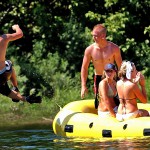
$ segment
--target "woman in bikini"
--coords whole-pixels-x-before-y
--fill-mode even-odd
[[[118,108],[118,112],[116,115],[117,120],[119,121],[123,121],[129,119],[138,117],[149,116],[149,112],[145,110],[141,109],[138,109],[136,100],[138,99],[143,103],[147,103],[147,97],[145,87],[145,80],[143,75],[139,72],[138,73],[135,66],[133,62],[127,61],[123,61],[123,62],[118,73],[118,75],[120,78],[120,79],[117,83],[117,89],[120,101],[120,104]],[[141,87],[141,90],[138,85],[138,84],[138,82]]]
[[[117,70],[114,64],[107,64],[104,69],[103,78],[104,78],[99,84],[99,97],[100,97],[98,109],[98,115],[101,117],[105,117],[109,116],[116,117],[116,112],[118,107],[115,102],[114,99],[114,98],[117,94],[116,86],[116,82],[115,79]]]

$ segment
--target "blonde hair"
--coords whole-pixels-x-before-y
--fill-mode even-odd
[[[106,78],[106,73],[104,69],[102,76],[102,79]],[[114,70],[116,72],[113,78],[115,81],[117,78],[117,72]]]
[[[126,75],[127,69],[127,64],[129,61],[124,60],[121,65],[120,70],[118,72],[118,77],[123,79],[127,79]],[[131,63],[131,67],[132,66],[135,64],[133,62],[129,62]]]

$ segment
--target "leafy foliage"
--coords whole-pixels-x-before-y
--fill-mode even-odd
[[[80,81],[80,72],[84,50],[92,41],[90,33],[91,30],[95,24],[102,23],[107,27],[108,35],[107,39],[119,45],[122,52],[122,58],[134,61],[138,69],[143,71],[148,77],[150,74],[150,44],[149,40],[150,34],[150,19],[149,15],[150,1],[146,0],[141,1],[137,0],[117,1],[119,0],[102,0],[98,1],[90,0],[58,0],[50,0],[36,0],[28,1],[24,0],[20,1],[9,0],[7,1],[1,1],[0,6],[1,10],[0,15],[1,32],[7,33],[8,32],[13,32],[9,30],[13,24],[19,24],[24,33],[24,37],[21,39],[10,43],[9,47],[7,50],[7,59],[13,60],[17,70],[19,84],[22,90],[25,94],[29,94],[31,91],[53,99],[57,95],[63,95],[61,91],[66,92],[67,90],[76,88],[80,89],[79,83]],[[89,79],[92,80],[93,69],[90,65]],[[91,81],[89,86],[91,86]]]

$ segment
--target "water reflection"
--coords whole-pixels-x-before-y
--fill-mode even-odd
[[[67,138],[58,136],[54,134],[52,128],[48,127],[50,128],[40,129],[42,128],[36,129],[35,128],[29,129],[17,129],[1,130],[0,133],[0,149],[13,150],[29,150],[33,149],[42,150],[49,150],[53,149],[66,150],[77,150],[84,149],[88,150],[95,149],[99,149],[104,150],[102,149],[115,150],[126,150],[126,149],[130,150],[134,150],[143,149],[141,150],[149,149],[150,145],[149,140],[150,142],[150,138],[125,138],[127,139],[120,138],[112,139],[108,138],[98,139],[92,139],[83,138],[85,139],[73,138]]]
[[[104,150],[102,149],[117,150],[136,150],[140,149],[144,150],[145,149],[150,149],[150,144],[149,142],[150,138],[139,138],[141,139],[135,138],[120,138],[112,139],[108,138],[102,139],[87,139],[69,138],[64,138],[62,139],[55,139],[54,142],[59,143],[62,145],[66,143],[71,143],[72,145],[72,149],[84,149],[88,150],[95,149],[99,149]]]

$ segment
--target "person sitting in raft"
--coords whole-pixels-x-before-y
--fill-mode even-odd
[[[100,97],[98,109],[98,115],[101,117],[105,117],[109,116],[116,117],[116,114],[118,106],[116,104],[114,100],[114,97],[117,96],[116,82],[115,78],[117,74],[117,70],[115,65],[110,63],[108,65],[107,63],[104,69],[103,76],[102,75],[103,80],[99,83],[99,97]]]
[[[149,116],[149,112],[147,110],[139,109],[138,110],[136,98],[137,99],[138,99],[143,103],[147,103],[147,97],[145,87],[145,79],[143,75],[141,74],[142,73],[137,71],[135,66],[133,62],[127,61],[123,61],[123,62],[118,73],[118,75],[120,78],[120,79],[117,83],[117,89],[119,97],[120,103],[118,109],[118,113],[117,111],[116,117],[118,121],[123,121],[129,119],[138,117]],[[141,91],[138,85],[138,82],[141,87]]]

